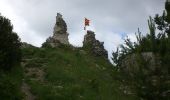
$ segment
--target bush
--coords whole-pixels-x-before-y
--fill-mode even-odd
[[[22,94],[21,94],[19,89],[21,89],[18,87],[18,83],[14,82],[16,81],[10,80],[12,79],[8,76],[4,74],[3,76],[1,72],[0,79],[0,96],[1,100],[21,100],[22,98]]]

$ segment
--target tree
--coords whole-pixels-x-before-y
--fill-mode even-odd
[[[120,73],[122,79],[125,84],[132,88],[133,93],[134,92],[140,97],[147,100],[152,100],[150,99],[157,100],[169,100],[170,96],[170,82],[169,84],[170,76],[170,2],[166,1],[165,6],[166,12],[165,10],[161,16],[157,14],[153,20],[150,16],[148,21],[149,31],[150,29],[150,34],[145,35],[147,36],[142,36],[140,31],[138,29],[138,34],[136,35],[137,41],[138,42],[132,43],[129,39],[125,40],[125,44],[121,46],[122,47],[112,54],[113,56],[113,60],[117,65],[118,70]],[[144,60],[148,57],[141,55],[145,53],[150,53],[151,51],[153,58],[151,59],[154,59],[155,65],[153,65],[148,60]],[[126,59],[130,59],[134,57],[133,55],[135,55],[135,61],[133,61],[133,64],[127,64],[132,62]],[[122,62],[126,60],[127,60],[126,64],[126,68],[121,67],[123,66]],[[158,36],[157,34],[156,36],[156,28],[159,32]],[[137,69],[133,70],[134,65]],[[129,71],[129,69],[133,69],[132,70]]]
[[[17,34],[13,32],[13,27],[9,19],[6,18],[0,15],[0,70],[10,70],[11,68],[12,67],[19,63],[21,59],[21,55],[20,44],[21,46],[20,40]]]

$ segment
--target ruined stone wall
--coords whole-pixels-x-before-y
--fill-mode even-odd
[[[90,46],[90,50],[93,51],[91,52],[97,56],[103,56],[104,58],[108,58],[108,53],[105,49],[104,46],[104,42],[100,42],[99,40],[96,40],[95,35],[93,31],[87,31],[87,34],[84,36],[83,47],[88,46]]]

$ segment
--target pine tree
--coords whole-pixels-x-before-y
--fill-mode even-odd
[[[148,21],[149,31],[150,29],[150,34],[145,35],[147,36],[142,36],[140,31],[139,30],[137,36],[136,34],[137,42],[135,43],[129,42],[130,40],[129,39],[125,40],[125,45],[121,45],[120,51],[116,51],[113,55],[113,61],[116,63],[120,73],[122,77],[121,77],[125,84],[132,88],[137,95],[142,98],[148,100],[169,100],[170,96],[170,90],[169,92],[170,86],[169,82],[170,78],[170,28],[170,2],[166,1],[165,6],[165,10],[161,16],[157,14],[153,20],[150,16]],[[123,61],[127,60],[126,58],[130,59],[131,56],[128,55],[132,53],[138,57],[135,57],[137,65],[136,67],[140,70],[133,70],[132,66],[134,65],[128,66],[126,65],[127,69],[128,69],[132,68],[132,70],[125,72],[126,68],[123,69],[121,65]],[[156,63],[155,64],[157,65],[154,65],[148,64],[152,62],[146,62],[145,57],[141,57],[142,53],[146,53],[147,52],[153,52],[153,58]],[[156,33],[156,29],[160,31],[158,35],[154,34]],[[150,69],[150,68],[154,68],[155,69]],[[130,62],[125,62],[128,63]]]

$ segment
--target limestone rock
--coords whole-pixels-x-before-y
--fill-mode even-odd
[[[97,56],[103,56],[104,58],[108,58],[108,53],[105,49],[103,45],[104,45],[104,42],[100,42],[99,40],[96,40],[95,35],[93,31],[90,31],[88,30],[86,35],[85,35],[83,43],[83,47],[90,46],[90,48],[93,54],[95,54]]]
[[[87,45],[92,44],[96,41],[94,32],[92,31],[87,31],[87,33],[84,37],[83,45]]]
[[[67,32],[67,25],[63,19],[61,14],[59,13],[57,13],[56,19],[56,23],[54,27],[53,34],[53,36],[48,38],[45,43],[46,44],[51,45],[49,46],[56,47],[60,45],[60,44],[64,44],[68,45],[69,44],[68,37],[69,34]]]
[[[54,27],[54,32],[53,30],[54,35],[57,34],[63,34],[67,33],[67,26],[64,20],[63,19],[61,14],[57,13],[56,19],[56,23]]]
[[[158,57],[151,52],[144,52],[142,53],[140,54],[142,55],[137,54],[133,53],[135,54],[131,54],[125,57],[122,61],[120,66],[124,71],[125,72],[131,74],[129,75],[133,75],[134,72],[139,72],[140,70],[140,63],[141,59],[148,64],[146,65],[149,66],[148,69],[153,71],[157,69],[156,68],[160,67],[161,63],[159,59],[158,61]]]

